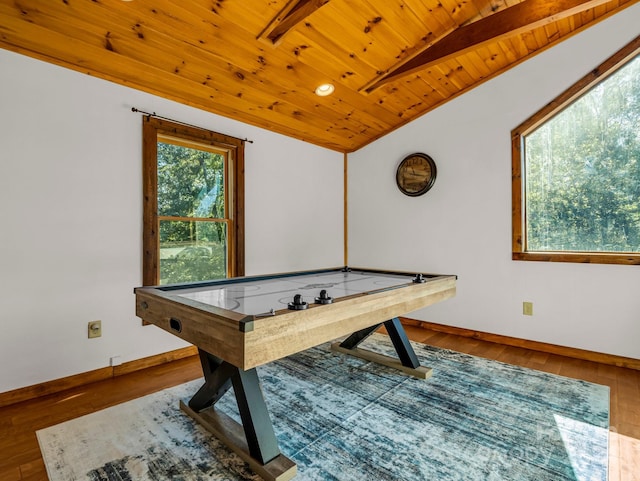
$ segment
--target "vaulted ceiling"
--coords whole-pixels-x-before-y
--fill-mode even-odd
[[[106,79],[341,152],[352,152],[543,50],[640,0],[571,0],[130,0],[0,0],[0,47]],[[334,94],[319,98],[313,91],[322,83],[334,84]]]

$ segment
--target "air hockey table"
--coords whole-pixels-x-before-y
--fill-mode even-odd
[[[182,409],[215,435],[249,464],[252,469],[264,479],[282,481],[293,478],[296,473],[296,464],[280,452],[259,382],[257,367],[284,357],[339,338],[344,340],[331,344],[332,350],[350,354],[397,368],[410,375],[426,379],[432,371],[419,363],[399,319],[403,315],[455,296],[456,275],[397,272],[358,268],[341,267],[337,268],[225,279],[190,283],[136,288],[136,315],[198,347],[205,382],[191,399],[180,403]],[[359,344],[383,325],[390,337],[399,358],[392,358],[358,348]],[[214,408],[215,403],[232,387],[235,395],[242,425]]]

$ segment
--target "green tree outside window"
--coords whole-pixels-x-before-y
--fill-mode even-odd
[[[158,210],[160,241],[160,283],[165,284],[196,281],[226,277],[227,267],[227,229],[225,201],[225,154],[175,144],[168,142],[158,142],[157,149],[158,171]]]
[[[519,260],[620,264],[640,264],[640,36],[610,57],[512,131],[512,259]]]

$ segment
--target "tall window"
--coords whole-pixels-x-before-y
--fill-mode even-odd
[[[512,132],[513,144],[513,258],[521,260],[550,260],[581,262],[640,264],[640,58],[637,39]]]
[[[243,175],[243,144],[241,140],[189,126],[145,116],[143,120],[144,152],[144,229],[143,238],[144,250],[143,281],[145,285],[170,284],[236,276],[244,274]]]

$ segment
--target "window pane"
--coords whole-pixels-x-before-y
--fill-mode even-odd
[[[640,56],[628,64],[524,138],[525,161],[526,235],[528,251],[640,252],[640,119]]]
[[[224,155],[187,147],[166,143],[158,142],[157,152],[158,166],[158,215],[163,216],[195,217],[206,218],[225,218],[224,193]]]
[[[226,249],[227,243],[226,224],[221,222],[194,222],[160,221],[160,284],[166,284],[206,280],[226,277],[227,267]]]

